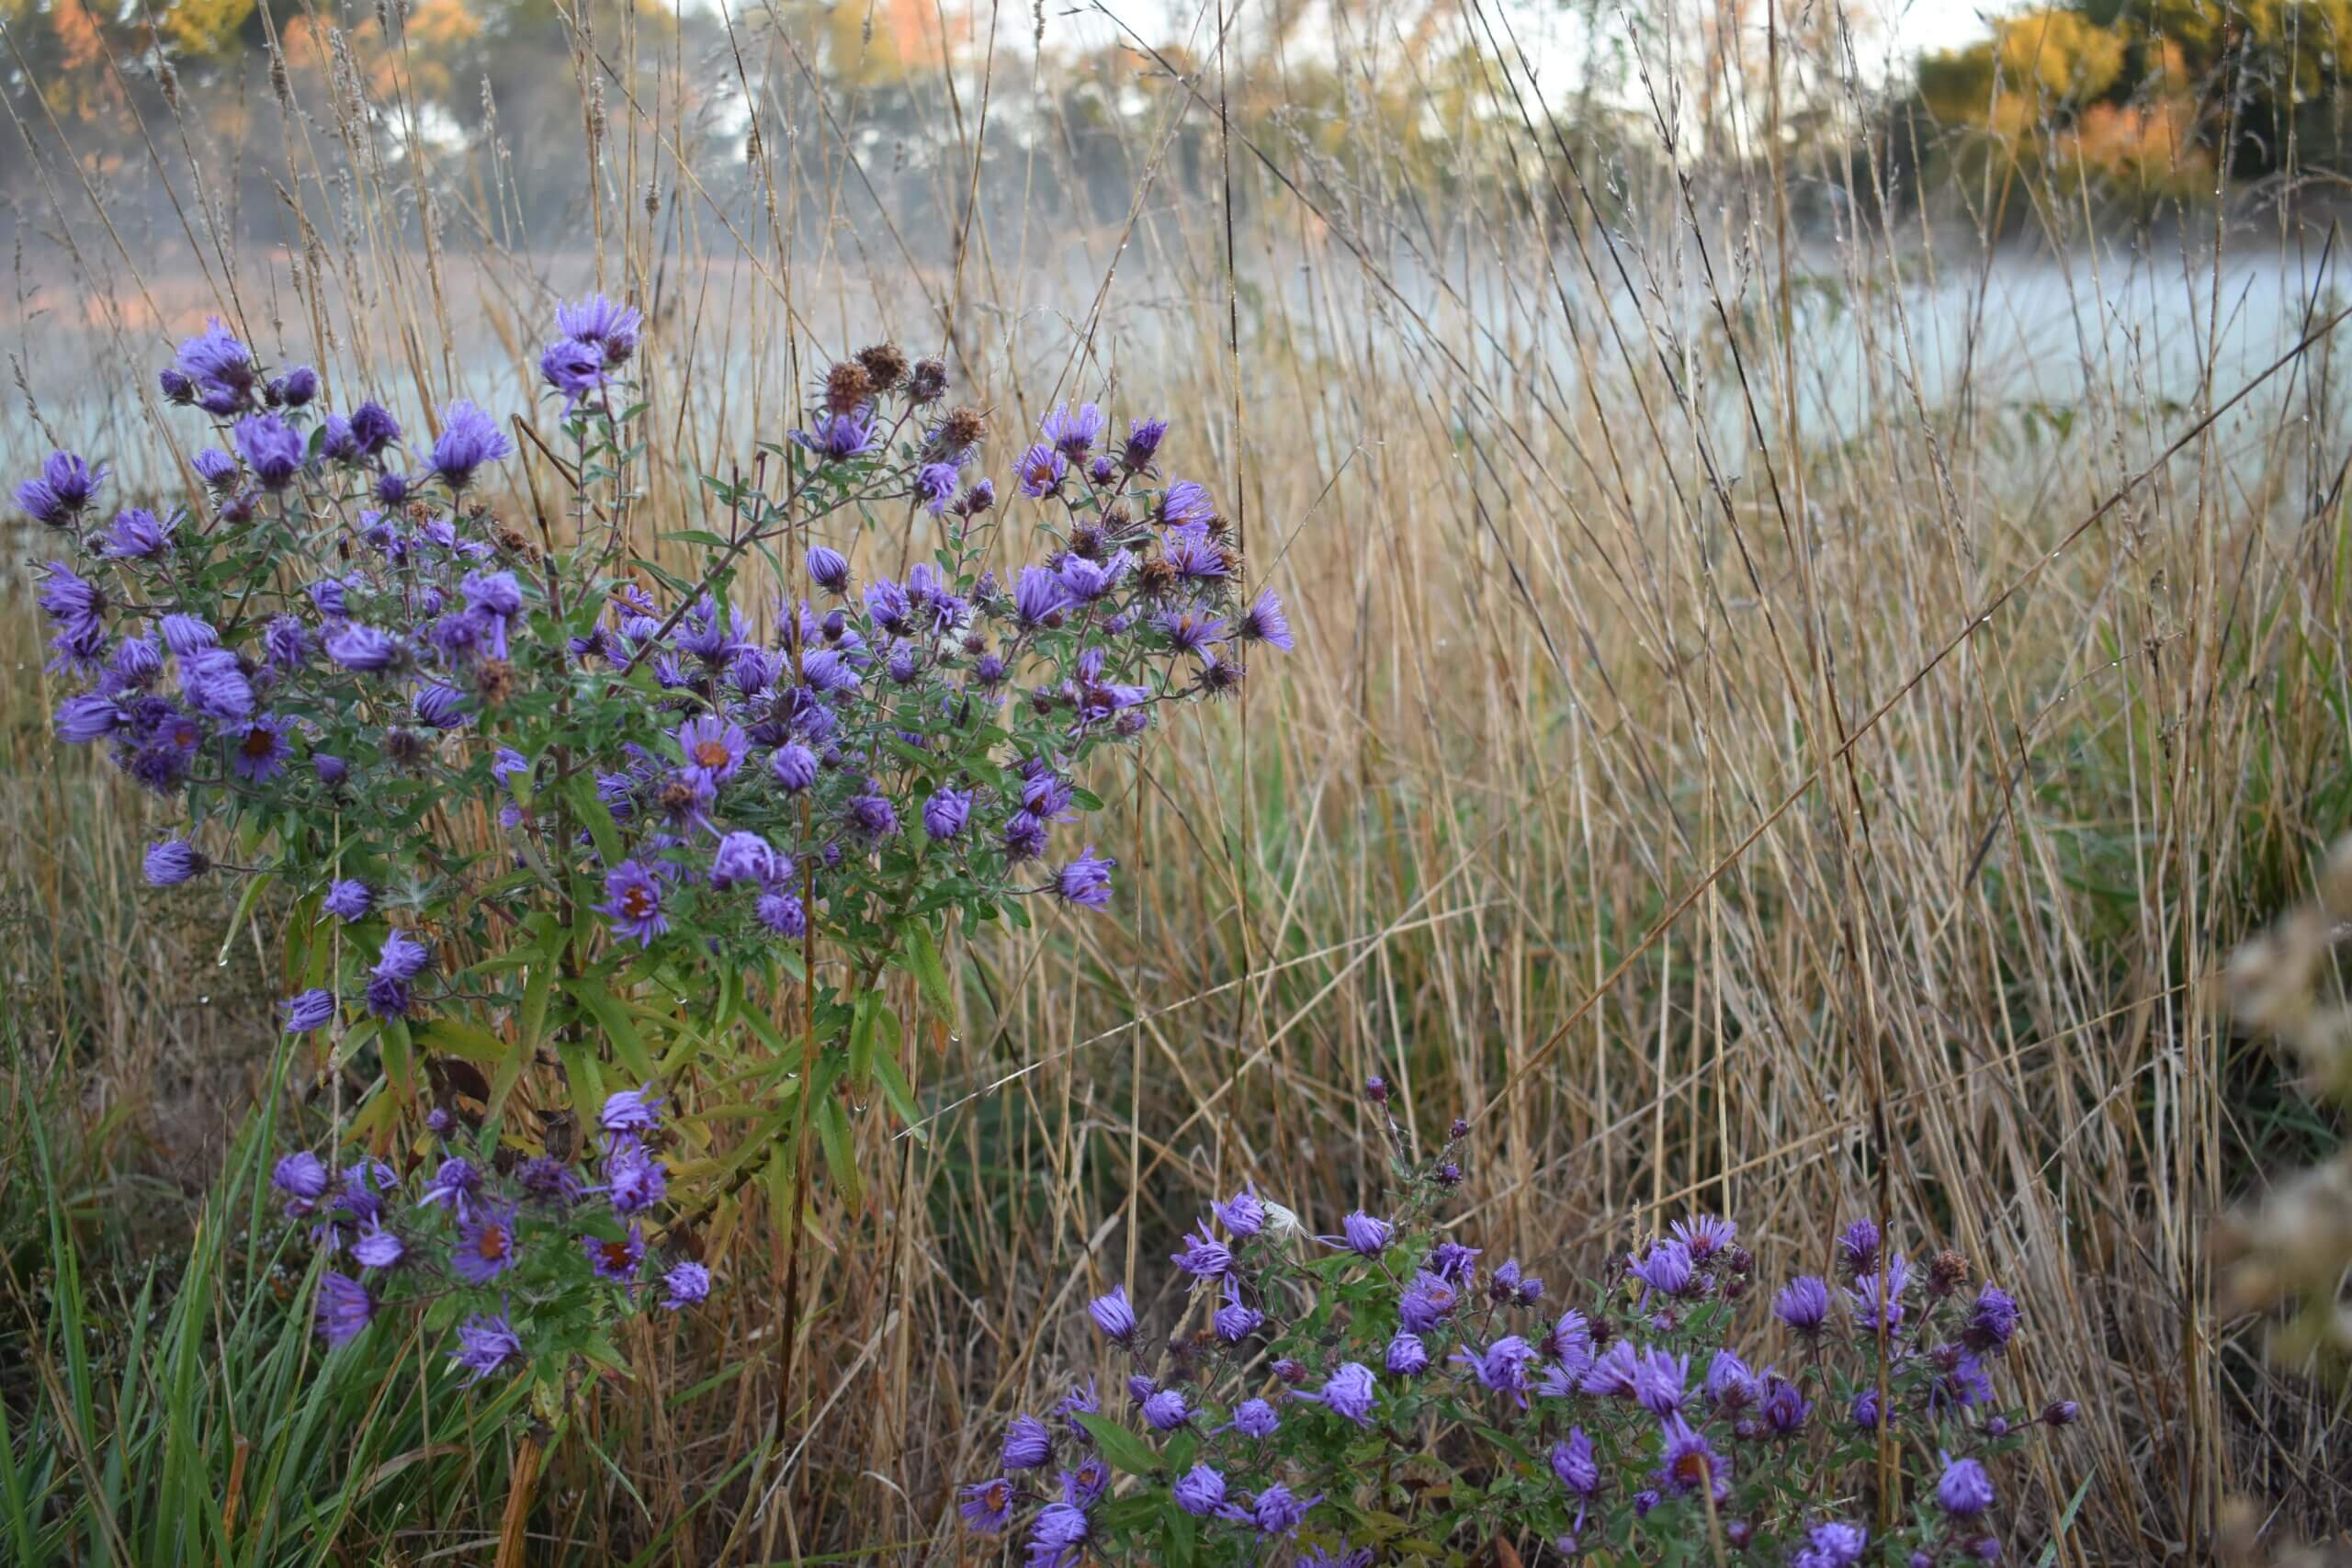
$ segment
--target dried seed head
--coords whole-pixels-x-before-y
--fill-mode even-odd
[[[745,157],[748,164],[757,164],[763,154],[763,143],[758,121],[755,118],[749,126],[745,144]]]
[[[979,412],[967,405],[957,405],[946,412],[939,428],[939,443],[945,450],[960,452],[978,445],[985,434],[985,420]]]
[[[1172,589],[1176,581],[1176,573],[1173,567],[1161,557],[1152,557],[1144,562],[1138,570],[1138,583],[1145,593],[1155,596],[1163,595]]]
[[[268,51],[268,75],[271,87],[283,109],[290,113],[294,107],[288,70],[283,52],[273,43]]]
[[[658,216],[660,206],[660,195],[657,181],[648,179],[642,198],[644,209],[650,220]]]
[[[867,372],[874,392],[886,393],[899,386],[908,374],[909,365],[904,352],[895,344],[885,343],[862,348],[855,355],[857,363]]]
[[[842,361],[834,364],[828,372],[822,396],[827,409],[835,415],[850,414],[868,400],[875,389],[870,372],[854,361]]]
[[[496,706],[502,705],[513,692],[514,675],[511,664],[503,660],[491,660],[483,662],[476,671],[474,685],[476,694],[485,706]]]
[[[428,738],[418,732],[403,728],[395,728],[387,732],[383,744],[385,755],[397,766],[405,769],[414,769],[423,765],[432,754],[433,745]]]
[[[1106,534],[1115,537],[1123,533],[1132,525],[1132,517],[1128,509],[1123,502],[1114,502],[1102,513],[1102,525]]]
[[[1937,1297],[1948,1296],[1966,1283],[1970,1276],[1970,1265],[1965,1256],[1954,1249],[1948,1248],[1938,1252],[1930,1261],[1928,1272],[1928,1286],[1930,1292]]]
[[[913,368],[909,387],[909,396],[915,403],[933,402],[945,394],[947,384],[946,367],[940,360],[926,358],[917,362]]]
[[[1069,547],[1073,554],[1090,560],[1100,560],[1104,556],[1105,537],[1102,528],[1092,523],[1081,523],[1071,528]]]
[[[175,111],[180,107],[177,73],[168,60],[158,62],[156,75],[160,90],[167,105]]]

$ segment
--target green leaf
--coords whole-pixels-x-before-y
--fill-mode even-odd
[[[435,1018],[413,1032],[416,1044],[469,1061],[486,1064],[503,1062],[510,1055],[507,1045],[481,1027],[442,1015]]]
[[[816,1108],[815,1120],[829,1170],[836,1186],[848,1202],[855,1205],[863,1191],[851,1145],[851,1134],[846,1111],[837,1099],[828,1096]]]
[[[628,1010],[596,977],[589,976],[563,982],[563,990],[594,1014],[621,1063],[641,1082],[654,1078],[653,1062]]]
[[[951,1030],[956,1025],[956,1000],[952,986],[927,920],[910,917],[899,921],[900,949],[897,962],[914,978],[921,999],[934,1017]]]
[[[1115,1422],[1099,1414],[1080,1412],[1074,1416],[1094,1439],[1104,1459],[1115,1468],[1130,1474],[1150,1476],[1160,1469],[1160,1458],[1138,1437]]]

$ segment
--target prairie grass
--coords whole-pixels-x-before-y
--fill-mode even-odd
[[[1097,1361],[1078,1305],[1116,1280],[1139,1286],[1206,1198],[1247,1174],[1323,1232],[1376,1176],[1357,1086],[1384,1074],[1419,1133],[1476,1119],[1474,1229],[1553,1274],[1578,1273],[1692,1207],[1736,1214],[1758,1251],[1817,1268],[1855,1213],[1951,1242],[2027,1303],[2023,1393],[2083,1402],[2084,1424],[2037,1458],[2031,1513],[2054,1563],[2146,1561],[2209,1538],[2224,1495],[2254,1495],[2295,1528],[2336,1528],[2346,1501],[2336,1405],[2211,1310],[2206,1221],[2270,1169],[2338,1134],[2217,1011],[2217,954],[2304,885],[2311,857],[2352,818],[2352,673],[2335,233],[2208,209],[2118,235],[2081,192],[2012,174],[2041,231],[2022,246],[1884,200],[1884,141],[1714,166],[1556,135],[1500,16],[1472,6],[1447,143],[1464,177],[1440,182],[1348,96],[1411,83],[1412,51],[1353,39],[1313,114],[1218,116],[1227,81],[1263,110],[1292,68],[1202,27],[1184,71],[1111,50],[1059,82],[1008,51],[909,89],[936,136],[912,165],[860,142],[864,88],[809,89],[774,13],[736,18],[763,151],[721,143],[705,82],[735,62],[639,57],[630,25],[568,35],[599,138],[571,175],[584,194],[558,232],[526,225],[494,141],[386,154],[408,108],[353,81],[298,105],[265,164],[280,205],[228,225],[220,149],[153,125],[154,162],[86,174],[38,126],[21,137],[42,197],[18,215],[9,470],[53,433],[168,493],[191,482],[147,421],[165,339],[220,307],[268,351],[416,411],[454,392],[520,407],[548,301],[589,279],[649,307],[654,525],[695,527],[705,473],[749,464],[825,357],[882,334],[949,354],[1008,442],[1059,394],[1182,415],[1173,469],[1209,481],[1300,623],[1300,652],[1103,785],[1123,874],[1116,918],[993,938],[956,955],[964,1027],[909,1043],[926,1122],[860,1121],[866,1196],[823,1215],[792,1408],[777,1409],[785,1251],[757,1198],[707,1238],[722,1293],[675,1345],[648,1340],[547,1466],[527,1540],[545,1560],[960,1562],[949,1485],[984,1468],[1001,1416]],[[300,1322],[270,1339],[246,1109],[300,1117],[317,1086],[274,1077],[268,910],[223,949],[229,908],[136,886],[142,803],[49,740],[38,645],[17,615],[1,701],[14,1108],[6,1160],[7,1529],[22,1559],[283,1561],[483,1561],[524,1440],[404,1350],[376,1406],[339,1379],[303,1384]],[[265,1543],[249,1511],[211,1538],[169,1532],[243,1506],[266,1439],[303,1445]],[[141,1513],[90,1480],[93,1468],[155,1489]],[[554,482],[523,464],[513,506]]]

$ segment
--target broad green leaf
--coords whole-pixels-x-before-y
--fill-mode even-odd
[[[1138,1437],[1116,1422],[1099,1414],[1080,1412],[1074,1416],[1092,1437],[1105,1460],[1114,1467],[1128,1473],[1145,1477],[1156,1473],[1160,1468],[1160,1458]]]
[[[923,1004],[939,1021],[952,1030],[956,1025],[956,1000],[949,977],[927,920],[910,917],[899,921],[901,942],[899,962],[913,977]]]

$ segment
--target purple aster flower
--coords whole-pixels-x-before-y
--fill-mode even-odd
[[[379,476],[374,486],[375,498],[388,507],[397,507],[405,503],[412,493],[416,481],[403,472],[388,470]]]
[[[1768,1375],[1759,1408],[1769,1430],[1778,1436],[1790,1436],[1802,1429],[1811,1412],[1811,1405],[1793,1384],[1777,1375]]]
[[[1841,1265],[1849,1276],[1858,1275],[1869,1269],[1876,1261],[1881,1244],[1880,1231],[1872,1222],[1866,1218],[1851,1222],[1840,1235],[1838,1247]]]
[[[1865,1389],[1855,1396],[1849,1408],[1849,1419],[1857,1428],[1866,1431],[1876,1431],[1880,1423],[1878,1396],[1875,1389]]]
[[[1636,1347],[1630,1340],[1620,1338],[1595,1360],[1580,1383],[1583,1392],[1601,1397],[1631,1397],[1634,1392],[1639,1361]]]
[[[582,1196],[582,1183],[564,1163],[543,1154],[523,1161],[516,1168],[515,1177],[518,1187],[537,1201],[559,1209],[569,1207]]]
[[[250,414],[238,422],[232,432],[237,450],[256,479],[265,489],[274,491],[284,488],[300,470],[305,458],[302,436],[275,413]]]
[[[542,380],[564,397],[567,415],[584,399],[592,395],[605,381],[605,363],[600,348],[569,337],[550,344],[543,350],[538,362]]]
[[[1182,1393],[1178,1389],[1157,1389],[1143,1400],[1141,1412],[1146,1421],[1153,1429],[1163,1432],[1176,1429],[1189,1423],[1193,1416]]]
[[[1790,1558],[1790,1568],[1851,1568],[1861,1562],[1868,1541],[1868,1530],[1858,1525],[1834,1521],[1813,1526],[1808,1533],[1805,1545]]]
[[[972,800],[971,793],[952,788],[942,789],[928,799],[922,809],[922,821],[926,834],[933,840],[945,841],[960,836],[967,824]]]
[[[1321,1494],[1300,1499],[1285,1486],[1276,1483],[1257,1494],[1246,1514],[1228,1504],[1222,1517],[1238,1523],[1253,1525],[1261,1536],[1288,1536],[1295,1532],[1313,1506],[1323,1499]]]
[[[1972,1517],[1990,1506],[1996,1498],[1990,1476],[1981,1462],[1973,1458],[1949,1461],[1937,1485],[1937,1502],[1946,1512],[1959,1517]]]
[[[69,697],[60,704],[55,716],[55,730],[59,740],[73,744],[89,744],[107,738],[127,722],[119,705],[111,698],[92,694]]]
[[[1677,1415],[1668,1415],[1663,1421],[1664,1448],[1656,1479],[1669,1492],[1686,1495],[1706,1485],[1718,1504],[1728,1497],[1731,1484],[1731,1461],[1713,1450],[1705,1437]]]
[[[791,793],[797,793],[809,787],[816,780],[819,765],[815,753],[807,746],[794,742],[776,749],[770,760],[770,770],[781,787]]]
[[[1426,1371],[1430,1363],[1429,1352],[1419,1335],[1408,1329],[1400,1328],[1391,1340],[1385,1353],[1385,1363],[1390,1374],[1410,1377]]]
[[[263,635],[263,648],[267,664],[274,671],[284,672],[298,669],[306,660],[310,645],[309,634],[298,617],[281,613],[266,624]]]
[[[1022,1413],[1015,1416],[1008,1425],[1002,1443],[1002,1463],[1007,1472],[1041,1467],[1050,1460],[1053,1439],[1051,1430],[1040,1418]]]
[[[1170,532],[1163,543],[1162,557],[1179,578],[1190,581],[1212,582],[1229,577],[1230,566],[1223,550],[1203,528],[1190,527]]]
[[[298,1218],[311,1213],[328,1187],[328,1173],[317,1156],[308,1151],[296,1151],[277,1160],[272,1176],[272,1186],[288,1195],[283,1211],[288,1218]]]
[[[1001,1533],[1011,1522],[1016,1494],[1013,1485],[1002,1476],[964,1486],[959,1493],[959,1511],[967,1527],[978,1533],[991,1535]]]
[[[658,1124],[657,1108],[664,1100],[652,1094],[652,1086],[650,1082],[636,1089],[625,1089],[615,1092],[607,1098],[599,1114],[599,1123],[607,1135],[640,1136],[654,1130]]]
[[[1831,1302],[1829,1289],[1826,1281],[1815,1276],[1803,1276],[1792,1280],[1777,1294],[1773,1305],[1774,1314],[1785,1324],[1806,1339],[1815,1338],[1822,1331],[1829,1312]]]
[[[1272,1404],[1262,1398],[1253,1398],[1245,1402],[1235,1409],[1231,1424],[1234,1428],[1251,1438],[1261,1439],[1273,1434],[1279,1428],[1279,1417]]]
[[[363,448],[349,419],[340,413],[329,413],[322,419],[320,453],[330,461],[355,466],[364,458]]]
[[[1216,514],[1214,503],[1205,488],[1193,481],[1179,480],[1170,484],[1164,492],[1160,505],[1160,516],[1165,525],[1172,527],[1204,526]]]
[[[711,1278],[705,1265],[692,1261],[683,1261],[671,1268],[661,1277],[664,1292],[662,1304],[668,1311],[678,1312],[707,1300],[711,1289]]]
[[[918,470],[914,481],[914,493],[933,516],[942,515],[957,485],[957,468],[953,463],[933,462],[922,465]]]
[[[213,382],[240,391],[253,387],[257,376],[250,350],[232,333],[220,317],[211,317],[204,333],[182,341],[178,347],[175,367],[184,377],[195,382]]]
[[[1415,1276],[1399,1298],[1399,1316],[1405,1328],[1418,1334],[1427,1333],[1436,1328],[1459,1300],[1458,1292],[1451,1282],[1435,1274],[1421,1272]]]
[[[1157,617],[1154,624],[1168,639],[1172,650],[1179,653],[1200,653],[1226,638],[1227,628],[1225,621],[1200,608],[1189,607],[1164,612]]]
[[[332,883],[321,905],[323,911],[347,922],[364,919],[374,908],[374,893],[365,883],[355,879],[342,879]]]
[[[865,838],[876,840],[895,835],[899,829],[899,820],[894,807],[887,797],[874,791],[869,785],[867,789],[852,797],[844,807],[844,817],[849,826]]]
[[[715,786],[733,778],[748,754],[748,742],[742,728],[714,716],[706,715],[685,721],[676,732],[676,739],[688,766]]]
[[[1687,1385],[1689,1374],[1689,1357],[1654,1348],[1642,1352],[1635,1370],[1634,1393],[1635,1401],[1653,1413],[1664,1416],[1679,1412]]]
[[[1080,857],[1064,865],[1056,874],[1054,891],[1064,902],[1093,908],[1106,908],[1112,902],[1111,872],[1117,863],[1114,860],[1095,856],[1090,844]]]
[[[1572,1307],[1564,1310],[1538,1346],[1544,1355],[1564,1361],[1581,1358],[1585,1364],[1589,1364],[1592,1347],[1592,1333],[1589,1322],[1579,1311]]]
[[[1122,1283],[1115,1286],[1108,1292],[1089,1302],[1088,1311],[1096,1326],[1109,1338],[1117,1344],[1131,1341],[1137,1330],[1137,1322],[1125,1287]]]
[[[1909,1270],[1902,1253],[1889,1254],[1882,1269],[1860,1278],[1849,1294],[1859,1328],[1873,1334],[1883,1325],[1890,1335],[1903,1323],[1905,1313],[1902,1298],[1908,1285]]]
[[[351,1248],[353,1258],[365,1268],[388,1269],[398,1265],[405,1256],[406,1248],[397,1235],[384,1228],[379,1220],[369,1218],[361,1223],[359,1233]]]
[[[1630,1272],[1655,1292],[1671,1297],[1689,1295],[1699,1288],[1700,1281],[1694,1272],[1689,1248],[1681,1241],[1669,1239],[1655,1244],[1645,1257],[1630,1263]]]
[[[1579,1497],[1589,1498],[1598,1491],[1600,1479],[1599,1467],[1590,1439],[1581,1427],[1572,1427],[1566,1440],[1555,1444],[1548,1456],[1552,1471],[1566,1489]]]
[[[1122,449],[1122,460],[1130,470],[1142,470],[1150,465],[1163,442],[1168,429],[1168,421],[1159,418],[1129,419],[1128,433]]]
[[[1206,1464],[1199,1464],[1175,1482],[1171,1489],[1174,1500],[1185,1512],[1197,1517],[1205,1517],[1216,1514],[1225,1503],[1227,1490],[1225,1479],[1217,1471]]]
[[[1238,1344],[1264,1324],[1264,1313],[1246,1304],[1240,1296],[1238,1283],[1233,1276],[1227,1275],[1224,1286],[1225,1304],[1213,1314],[1213,1325],[1217,1337],[1228,1344]]]
[[[1256,1235],[1263,1227],[1268,1217],[1265,1203],[1256,1195],[1253,1181],[1227,1201],[1211,1202],[1212,1213],[1234,1237],[1244,1239]]]
[[[106,536],[105,554],[117,558],[153,559],[164,554],[170,547],[172,536],[181,519],[178,513],[161,519],[153,512],[141,508],[130,508],[119,512]]]
[[[610,869],[605,878],[605,903],[596,907],[621,938],[637,940],[642,947],[650,947],[654,939],[669,931],[669,920],[662,908],[660,881],[639,862],[631,858]]]
[[[461,1214],[451,1260],[453,1269],[465,1282],[482,1287],[516,1266],[516,1239],[514,1229],[514,1211],[510,1207],[488,1201],[470,1205]]]
[[[234,773],[246,783],[264,784],[283,772],[293,750],[288,738],[291,722],[275,714],[265,714],[251,722],[241,736],[235,737],[232,759]]]
[[[1072,602],[1078,604],[1090,604],[1103,597],[1115,585],[1115,575],[1111,565],[1070,554],[1063,558],[1057,573],[1063,589]]]
[[[1092,1520],[1083,1507],[1072,1502],[1048,1502],[1031,1521],[1027,1561],[1028,1568],[1067,1568],[1081,1560],[1085,1543],[1092,1533]]]
[[[311,988],[300,993],[282,1003],[286,1015],[285,1032],[291,1034],[308,1033],[329,1024],[335,1016],[337,1001],[334,991],[322,988]]]
[[[404,650],[398,637],[375,628],[354,622],[334,627],[325,635],[324,647],[330,658],[346,669],[359,672],[375,672],[391,668],[404,658]]]
[[[620,1239],[606,1239],[592,1235],[581,1236],[580,1245],[596,1277],[623,1281],[633,1280],[644,1256],[644,1239],[640,1227],[632,1221]]]
[[[1978,1354],[1997,1354],[2005,1348],[2017,1331],[2020,1315],[2017,1302],[1990,1282],[1984,1284],[1971,1308],[1962,1332],[1962,1341]]]
[[[1008,818],[1001,837],[1001,845],[1009,861],[1019,863],[1042,858],[1047,846],[1047,834],[1044,822],[1028,811],[1020,811]]]
[[[202,480],[215,490],[225,490],[236,484],[242,476],[233,457],[220,449],[208,447],[198,451],[190,460],[192,467]]]
[[[96,489],[107,475],[104,464],[94,467],[75,454],[56,451],[44,460],[40,477],[21,482],[15,492],[18,505],[36,520],[48,526],[65,527],[92,502]]]
[[[811,430],[792,430],[787,434],[794,443],[826,461],[843,461],[868,454],[881,445],[884,438],[869,407],[861,407],[846,412],[816,416]]]
[[[431,951],[400,928],[389,931],[379,952],[379,961],[373,972],[376,976],[405,981],[415,979],[431,962]]]
[[[1732,1222],[1712,1215],[1702,1214],[1687,1221],[1676,1221],[1668,1227],[1672,1236],[1685,1247],[1694,1260],[1702,1260],[1732,1246],[1736,1237],[1737,1226]]]
[[[45,562],[36,596],[40,606],[52,619],[68,624],[99,620],[107,606],[105,591],[78,574],[63,562]]]
[[[713,855],[708,879],[713,888],[722,890],[741,883],[763,886],[777,880],[777,853],[763,837],[756,833],[738,830],[726,833]],[[788,861],[782,875],[790,876]]]
[[[1015,581],[1013,605],[1016,621],[1023,629],[1059,627],[1073,601],[1060,576],[1046,567],[1023,566]]]
[[[780,889],[763,893],[755,901],[754,916],[761,925],[776,935],[794,940],[800,938],[806,931],[806,912],[800,897]]]
[[[559,302],[554,312],[558,331],[571,339],[596,347],[606,364],[616,366],[629,358],[638,345],[644,318],[639,309],[616,303],[600,292],[575,302]]]
[[[523,1348],[504,1311],[495,1315],[475,1314],[465,1320],[458,1328],[458,1347],[450,1356],[451,1363],[469,1371],[469,1385],[491,1376],[522,1357]]]
[[[861,684],[859,676],[836,650],[820,649],[803,654],[800,673],[802,682],[808,690],[822,693],[838,693],[854,690]]]
[[[1242,641],[1261,641],[1279,650],[1289,651],[1295,648],[1294,636],[1286,615],[1278,596],[1270,589],[1261,591],[1238,621],[1236,630]]]
[[[1468,1366],[1481,1385],[1490,1392],[1510,1393],[1524,1408],[1530,1370],[1538,1358],[1532,1346],[1519,1336],[1505,1336],[1480,1352],[1465,1348],[1449,1357],[1450,1361]]]
[[[153,641],[143,637],[131,637],[125,640],[116,648],[109,663],[110,668],[126,686],[144,687],[161,674],[163,667],[162,652]]]
[[[825,590],[837,595],[845,593],[850,579],[850,565],[842,554],[826,546],[811,546],[805,558],[809,579]]]
[[[1759,1393],[1758,1382],[1752,1371],[1741,1358],[1728,1348],[1715,1350],[1709,1364],[1703,1385],[1706,1400],[1718,1408],[1740,1409],[1757,1402]]]
[[[621,1143],[607,1157],[605,1171],[605,1190],[615,1211],[625,1215],[644,1212],[667,1196],[667,1174],[665,1166],[634,1139]]]
[[[1373,1216],[1360,1209],[1351,1213],[1342,1219],[1342,1236],[1319,1238],[1329,1244],[1342,1244],[1361,1256],[1368,1258],[1377,1257],[1385,1249],[1393,1235],[1394,1227],[1387,1220]]]
[[[322,1276],[313,1307],[317,1330],[333,1350],[356,1339],[369,1325],[377,1304],[373,1294],[359,1281],[338,1272],[330,1272]]]
[[[1458,1283],[1467,1283],[1475,1270],[1476,1258],[1481,1255],[1481,1249],[1473,1248],[1454,1241],[1444,1241],[1433,1247],[1429,1257],[1429,1267],[1438,1277]]]
[[[350,420],[353,434],[364,454],[371,457],[379,455],[387,447],[400,440],[401,429],[396,420],[377,402],[364,401],[353,412]]]
[[[150,844],[145,851],[142,868],[145,879],[150,886],[160,887],[175,886],[186,883],[207,869],[209,863],[206,857],[183,839],[168,839]]]
[[[432,468],[454,491],[467,487],[477,468],[503,459],[513,452],[512,445],[494,418],[469,400],[455,400],[441,411],[442,432],[434,444],[430,459]]]
[[[236,655],[223,649],[208,649],[182,658],[180,673],[183,697],[190,707],[209,716],[225,720],[243,719],[252,713],[254,699],[252,685]]]
[[[1055,451],[1074,461],[1085,458],[1105,429],[1107,422],[1100,407],[1092,402],[1082,402],[1074,410],[1064,400],[1041,421],[1041,434]]]
[[[1230,1271],[1234,1263],[1233,1256],[1227,1247],[1211,1237],[1204,1224],[1193,1233],[1186,1234],[1184,1249],[1170,1255],[1170,1259],[1182,1270],[1196,1278],[1210,1279],[1221,1278]]]
[[[1041,498],[1054,492],[1067,474],[1068,459],[1046,444],[1034,444],[1024,451],[1013,466],[1019,488],[1023,496]]]

